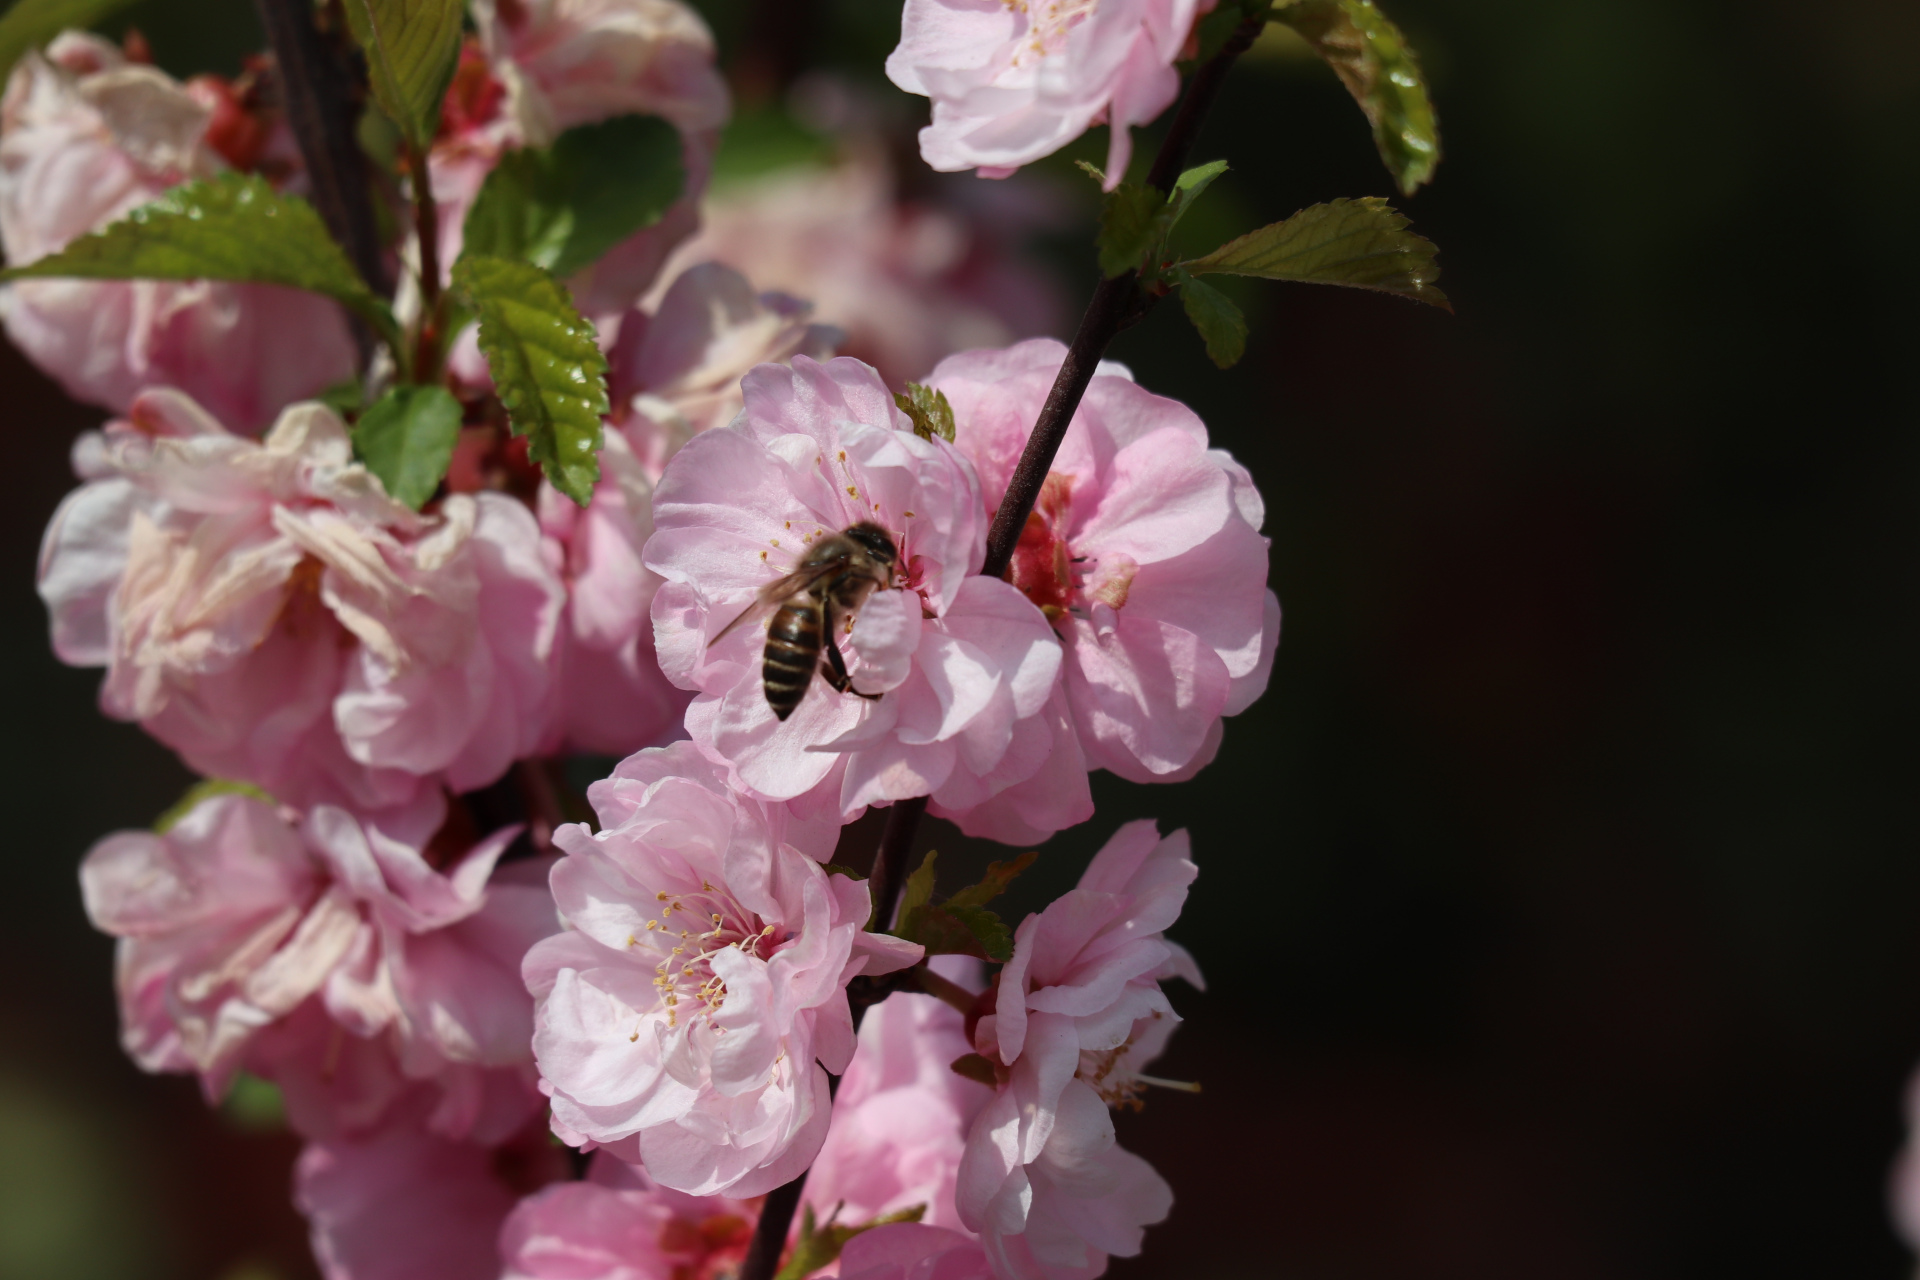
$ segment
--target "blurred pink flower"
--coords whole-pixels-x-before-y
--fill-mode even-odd
[[[1046,220],[1054,212],[1042,193],[998,189],[974,211],[897,200],[893,175],[876,155],[861,150],[834,168],[792,168],[712,194],[703,207],[704,229],[676,253],[664,275],[685,264],[717,260],[740,270],[758,286],[812,301],[816,316],[847,334],[839,350],[875,366],[891,387],[920,378],[942,357],[952,352],[1057,330],[1067,319],[1060,287],[1044,263],[1020,258],[1009,243],[1021,229]]]
[[[1063,689],[1085,763],[1139,783],[1190,778],[1218,751],[1222,718],[1245,710],[1267,687],[1280,627],[1278,598],[1267,588],[1267,539],[1260,535],[1265,506],[1245,469],[1222,450],[1208,448],[1207,430],[1191,409],[1138,387],[1123,366],[1105,362],[1093,378],[1020,539],[1009,578],[1049,617],[1065,646]],[[970,351],[944,360],[928,380],[948,396],[956,415],[956,443],[978,470],[988,511],[997,507],[1067,349],[1058,341],[1037,338],[1003,350]]]
[[[325,805],[303,819],[246,794],[221,794],[199,802],[166,833],[120,832],[103,839],[88,855],[80,873],[87,909],[95,926],[119,938],[116,969],[126,1050],[148,1071],[195,1071],[215,1098],[242,1068],[281,1084],[295,1127],[311,1138],[366,1130],[419,1081],[432,1086],[421,1098],[436,1133],[501,1135],[525,1122],[539,1102],[531,1087],[531,1005],[518,980],[519,957],[554,925],[551,899],[523,864],[496,871],[495,864],[516,830],[506,829],[467,849],[435,838],[447,809],[436,793],[405,810],[364,818]]]
[[[550,1186],[520,1203],[499,1233],[506,1280],[715,1280],[733,1273],[744,1259],[760,1205],[719,1196],[693,1197],[653,1183],[641,1170],[602,1153],[595,1155],[586,1180]]]
[[[529,510],[505,494],[451,495],[430,515],[419,515],[387,497],[378,480],[353,460],[346,427],[330,409],[310,402],[286,409],[263,442],[234,436],[178,392],[148,392],[137,399],[128,419],[81,438],[74,456],[85,483],[60,505],[43,539],[38,587],[52,614],[54,650],[68,664],[108,668],[100,700],[108,715],[137,721],[203,773],[254,782],[288,803],[344,802],[366,809],[405,803],[432,779],[460,792],[487,784],[552,737],[555,699],[550,667],[564,591]]]
[[[1095,124],[1106,122],[1111,131],[1106,169],[1109,191],[1125,176],[1131,154],[1130,127],[1150,122],[1179,95],[1179,76],[1172,65],[1189,41],[1196,16],[1213,8],[1212,0],[1036,0],[1000,5],[968,0],[906,0],[901,40],[885,64],[889,78],[903,90],[932,99],[932,123],[920,133],[922,158],[938,171],[977,169],[982,177],[1003,177],[1062,148]]]
[[[281,407],[354,375],[355,351],[338,305],[314,294],[264,285],[190,282],[48,279],[17,282],[1,294],[6,331],[18,347],[76,398],[125,412],[139,392],[162,384],[183,389],[221,418],[251,433],[265,426]],[[209,177],[228,166],[207,136],[224,105],[217,83],[183,85],[150,66],[130,63],[115,45],[93,36],[67,31],[41,54],[29,52],[15,66],[0,105],[0,237],[11,265],[26,265],[123,216],[185,180]]]
[[[1117,1148],[1108,1105],[1135,1105],[1147,1080],[1138,1071],[1163,1045],[1176,1018],[1159,982],[1175,975],[1199,984],[1199,974],[1189,955],[1160,935],[1178,916],[1196,872],[1183,831],[1162,839],[1150,819],[1124,825],[1092,861],[1077,887],[1019,925],[1013,957],[1000,973],[992,1012],[978,1020],[974,1043],[1000,1075],[1001,1090],[973,1124],[959,1172],[958,1210],[966,1225],[980,1234],[998,1273],[1010,1280],[1063,1280],[1100,1274],[1108,1257],[1138,1254],[1144,1226],[1163,1219],[1171,1205],[1171,1190],[1144,1160]]]
[[[963,1234],[922,1223],[897,1223],[866,1231],[847,1243],[839,1259],[838,1274],[842,1280],[992,1280],[994,1273],[979,1242]]]
[[[308,1144],[294,1168],[295,1202],[309,1220],[313,1250],[325,1280],[499,1280],[503,1261],[497,1241],[518,1198],[567,1176],[566,1160],[537,1125],[500,1142],[455,1141],[437,1135],[419,1123],[405,1120],[358,1139],[335,1139]]]
[[[795,821],[782,806],[743,797],[688,743],[632,756],[589,792],[603,829],[563,827],[554,840],[567,855],[552,872],[553,895],[569,930],[536,945],[524,960],[524,976],[538,1003],[533,1050],[552,1102],[555,1133],[576,1145],[599,1144],[644,1167],[656,1182],[693,1195],[758,1195],[788,1181],[810,1164],[825,1135],[830,1103],[826,1071],[843,1072],[856,1047],[845,985],[860,973],[888,973],[918,960],[919,946],[863,930],[870,908],[865,884],[822,870],[835,826]]]
[[[976,576],[983,555],[985,515],[973,469],[950,444],[914,435],[875,371],[855,360],[795,358],[791,367],[762,365],[744,378],[745,410],[732,425],[697,436],[668,467],[656,498],[645,563],[665,580],[652,603],[656,643],[667,678],[698,693],[687,713],[687,731],[704,754],[727,765],[731,780],[751,793],[850,821],[870,805],[930,794],[937,811],[966,825],[966,813],[1040,770],[1052,736],[1041,714],[1058,673],[1060,650],[1040,613],[1007,583]],[[788,719],[777,719],[761,678],[766,629],[757,619],[726,629],[753,609],[759,591],[795,569],[816,542],[862,522],[880,525],[895,546],[894,582],[871,593],[839,643],[856,691],[879,699],[841,694],[816,677]],[[1059,826],[1080,818],[1078,793],[1058,797]]]

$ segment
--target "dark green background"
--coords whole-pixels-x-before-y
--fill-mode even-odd
[[[1190,401],[1262,484],[1287,627],[1268,698],[1231,725],[1220,763],[1181,788],[1096,785],[1101,816],[1049,846],[1019,905],[1063,888],[1118,820],[1149,814],[1193,829],[1202,876],[1176,933],[1210,974],[1162,1070],[1206,1083],[1202,1098],[1163,1094],[1119,1129],[1175,1182],[1176,1214],[1116,1276],[1224,1280],[1596,1280],[1909,1275],[1883,1210],[1905,1076],[1920,1054],[1920,876],[1914,659],[1920,648],[1920,458],[1912,403],[1920,9],[1909,1],[1393,0],[1431,72],[1447,138],[1438,184],[1402,205],[1440,246],[1457,318],[1376,296],[1273,286],[1239,292],[1254,328],[1243,366],[1217,375],[1172,307],[1115,346],[1146,386]],[[184,782],[165,752],[93,710],[96,676],[54,664],[31,585],[38,533],[69,481],[65,449],[96,420],[6,351],[0,365],[13,454],[0,548],[11,879],[0,912],[0,1273],[13,1278],[307,1276],[285,1188],[292,1143],[208,1116],[187,1080],[144,1078],[114,1048],[108,943],[87,930],[73,878],[77,857],[104,830],[147,823]],[[1392,194],[1356,111],[1318,65],[1256,57],[1237,70],[1198,154],[1234,163],[1191,227],[1221,237],[1336,195]],[[924,107],[875,81],[898,22],[892,0],[712,2],[707,9],[746,101],[771,101],[807,65],[868,82],[907,129]],[[258,37],[244,2],[149,0],[133,16],[171,70],[231,69]],[[1090,254],[1082,230],[1049,245],[1078,298],[1090,284]],[[955,866],[981,856],[933,831]],[[974,182],[913,179],[922,196]]]

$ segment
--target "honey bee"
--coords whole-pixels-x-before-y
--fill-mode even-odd
[[[874,699],[853,689],[835,637],[842,620],[851,618],[874,590],[891,586],[899,553],[889,533],[875,523],[863,522],[818,541],[794,571],[760,589],[753,604],[708,643],[711,648],[759,609],[776,606],[769,624],[763,659],[763,687],[769,706],[782,722],[799,706],[817,669],[833,690]],[[823,647],[826,661],[824,670],[821,661]]]

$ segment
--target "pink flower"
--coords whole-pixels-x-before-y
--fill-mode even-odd
[[[262,443],[234,436],[177,392],[150,392],[138,398],[129,418],[79,441],[75,462],[87,482],[60,505],[42,543],[39,586],[53,618],[54,648],[70,665],[107,667],[101,698],[108,715],[139,722],[203,773],[255,782],[288,803],[342,802],[374,809],[408,801],[431,779],[462,792],[494,781],[516,758],[536,753],[552,736],[554,692],[549,668],[563,594],[530,511],[505,494],[451,495],[431,515],[418,515],[386,496],[377,479],[353,461],[345,426],[331,410],[311,402],[286,409]]]
[[[1124,178],[1131,154],[1130,127],[1150,122],[1179,95],[1179,77],[1172,65],[1188,42],[1196,16],[1214,7],[1208,0],[1034,0],[1016,5],[983,4],[975,0],[906,0],[900,44],[887,59],[887,75],[900,89],[932,99],[932,123],[920,133],[922,158],[937,171],[977,169],[982,177],[1001,177],[1060,149],[1096,123],[1109,123],[1108,190]]]
[[[812,301],[820,318],[847,333],[839,351],[874,365],[893,388],[922,377],[940,358],[956,350],[1003,344],[1019,336],[1056,331],[1069,320],[1061,289],[1045,264],[1017,255],[1011,241],[1057,212],[1036,192],[998,188],[972,210],[897,199],[894,175],[871,148],[834,167],[789,169],[712,194],[703,206],[703,229],[677,251],[664,274],[670,276],[678,265],[717,260],[740,270],[758,285]]]
[[[1160,988],[1161,979],[1179,975],[1198,985],[1199,972],[1185,952],[1160,935],[1177,917],[1195,873],[1184,831],[1161,840],[1151,820],[1123,826],[1091,862],[1078,887],[1018,926],[1014,956],[1000,973],[992,1012],[978,1020],[974,1043],[1002,1077],[1001,1090],[973,1124],[959,1172],[958,1210],[965,1225],[980,1233],[997,1273],[1012,1280],[1059,1280],[1100,1274],[1109,1255],[1131,1256],[1139,1251],[1143,1226],[1163,1219],[1171,1205],[1171,1190],[1146,1162],[1116,1146],[1108,1105],[1135,1105],[1148,1079],[1138,1071],[1163,1046],[1176,1017]]]
[[[5,328],[16,345],[76,398],[124,412],[142,390],[167,384],[192,394],[221,418],[251,432],[263,427],[280,407],[354,375],[355,352],[339,307],[318,295],[264,285],[47,279],[8,285],[4,300]],[[15,67],[0,106],[0,236],[11,264],[28,264],[150,202],[181,181],[211,176],[226,166],[207,137],[218,108],[213,91],[180,84],[153,67],[129,63],[117,47],[96,37],[68,31],[41,55],[28,52]]]
[[[603,1154],[595,1155],[587,1180],[553,1185],[521,1202],[499,1232],[506,1280],[717,1280],[736,1271],[744,1258],[759,1211],[758,1204],[721,1197],[692,1197],[655,1184],[639,1169]]]
[[[419,1123],[402,1121],[368,1137],[314,1142],[305,1148],[295,1167],[295,1201],[310,1223],[313,1250],[325,1280],[496,1280],[501,1275],[502,1257],[496,1241],[518,1197],[566,1176],[565,1159],[537,1126],[498,1144],[457,1141],[438,1136]]]
[[[525,957],[524,976],[538,1003],[533,1050],[553,1106],[555,1132],[570,1142],[605,1144],[666,1186],[694,1195],[757,1196],[807,1168],[825,1136],[829,1104],[826,1071],[843,1072],[856,1047],[845,987],[858,974],[891,972],[917,961],[921,948],[862,928],[871,909],[864,884],[821,869],[835,827],[795,821],[783,807],[741,796],[687,743],[632,756],[589,792],[603,829],[562,827],[554,840],[568,855],[552,872],[553,893],[569,931],[541,942]]]
[[[296,1128],[312,1137],[367,1128],[409,1090],[432,1109],[432,1128],[455,1137],[475,1132],[498,1134],[523,1124],[539,1099],[531,1093],[531,1007],[517,979],[524,950],[553,927],[551,900],[523,864],[496,870],[495,862],[516,832],[508,829],[466,849],[431,843],[447,811],[436,793],[407,810],[357,819],[344,810],[320,805],[304,819],[244,794],[218,795],[199,803],[166,833],[117,832],[98,843],[87,856],[81,878],[90,919],[119,940],[116,960],[124,1045],[145,1070],[198,1072],[212,1097],[243,1067],[282,1084]],[[445,872],[428,859],[457,855]]]
[[[1890,1182],[1890,1196],[1892,1216],[1896,1231],[1910,1249],[1920,1250],[1920,1143],[1915,1143],[1914,1132],[1920,1129],[1920,1074],[1916,1074],[1907,1087],[1904,1107],[1909,1130],[1908,1140],[1896,1159]]]
[[[1206,428],[1187,407],[1141,389],[1122,366],[1106,363],[1092,380],[1019,543],[1010,577],[1051,620],[1065,647],[1063,690],[1086,764],[1140,782],[1184,780],[1211,760],[1219,745],[1222,717],[1237,714],[1265,691],[1281,624],[1278,600],[1268,589],[1263,503],[1246,470],[1223,451],[1209,448]],[[1037,338],[1003,350],[966,352],[943,361],[928,381],[946,393],[957,416],[956,444],[976,466],[989,510],[997,506],[1066,351],[1058,341]]]
[[[704,755],[726,765],[733,783],[767,800],[789,800],[848,822],[870,805],[930,794],[936,811],[966,824],[968,813],[1041,770],[1054,737],[1043,713],[1058,672],[1060,651],[1041,614],[1007,583],[976,576],[984,551],[985,512],[973,470],[952,445],[915,435],[872,368],[846,358],[820,363],[796,356],[791,367],[760,366],[744,378],[745,409],[735,424],[697,436],[669,465],[655,500],[655,531],[645,550],[646,565],[665,580],[652,603],[656,643],[667,678],[698,693],[687,713],[687,730]],[[784,721],[770,707],[761,674],[767,629],[755,618],[728,628],[756,607],[757,594],[797,568],[816,543],[863,522],[881,527],[895,551],[889,582],[875,589],[836,640],[855,692],[841,694],[817,677]],[[1050,830],[1082,819],[1091,811],[1083,776],[1077,788],[1053,798]]]
[[[897,1223],[873,1229],[850,1240],[841,1254],[838,1273],[842,1280],[990,1280],[994,1275],[984,1251],[978,1241],[956,1232],[921,1223]]]
[[[652,490],[666,462],[691,436],[729,421],[741,409],[740,376],[753,366],[797,354],[830,355],[837,331],[805,322],[806,306],[779,295],[755,295],[745,278],[718,263],[692,266],[678,277],[653,315],[635,309],[622,319],[611,355],[610,384],[616,407],[600,460],[602,477],[584,511],[546,484],[540,488],[539,511],[543,532],[562,547],[569,592],[560,696],[565,740],[571,749],[625,755],[679,735],[688,697],[661,674],[648,610],[660,580],[641,560],[642,547],[652,530]]]

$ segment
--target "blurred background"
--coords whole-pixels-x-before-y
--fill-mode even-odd
[[[1914,389],[1920,10],[1911,0],[1389,0],[1430,71],[1448,152],[1434,186],[1399,204],[1439,246],[1456,317],[1376,295],[1241,282],[1253,333],[1242,365],[1216,373],[1176,307],[1163,307],[1113,349],[1147,387],[1192,403],[1263,488],[1286,627],[1268,696],[1229,726],[1221,760],[1190,785],[1147,789],[1096,779],[1099,816],[1054,840],[1015,897],[1021,911],[1064,888],[1122,819],[1191,827],[1202,876],[1175,933],[1208,972],[1208,993],[1174,992],[1187,1020],[1160,1073],[1205,1082],[1202,1097],[1162,1093],[1119,1128],[1176,1186],[1176,1210],[1119,1280],[1498,1280],[1911,1275],[1886,1216],[1886,1173],[1903,1136],[1902,1089],[1920,1054],[1920,443]],[[99,419],[5,348],[0,356],[14,498],[0,509],[0,712],[13,847],[0,925],[0,1278],[304,1280],[314,1274],[286,1189],[294,1142],[240,1108],[211,1114],[188,1079],[143,1077],[116,1048],[109,943],[87,927],[74,878],[78,857],[104,831],[149,823],[188,782],[167,752],[94,710],[95,674],[55,664],[32,586],[37,537],[70,481],[68,444]],[[833,142],[818,135],[850,127],[896,157],[903,199],[1019,240],[1067,326],[1091,287],[1092,188],[1067,161],[1104,154],[1104,132],[1007,184],[939,178],[908,162],[925,104],[887,87],[879,69],[899,30],[893,0],[704,0],[743,113],[721,168],[738,179]],[[1333,196],[1393,195],[1359,114],[1326,68],[1271,40],[1239,65],[1194,157],[1235,163],[1183,229],[1198,248]],[[145,0],[107,28],[139,27],[167,70],[232,72],[261,39],[246,0]],[[932,829],[954,877],[989,852]]]

